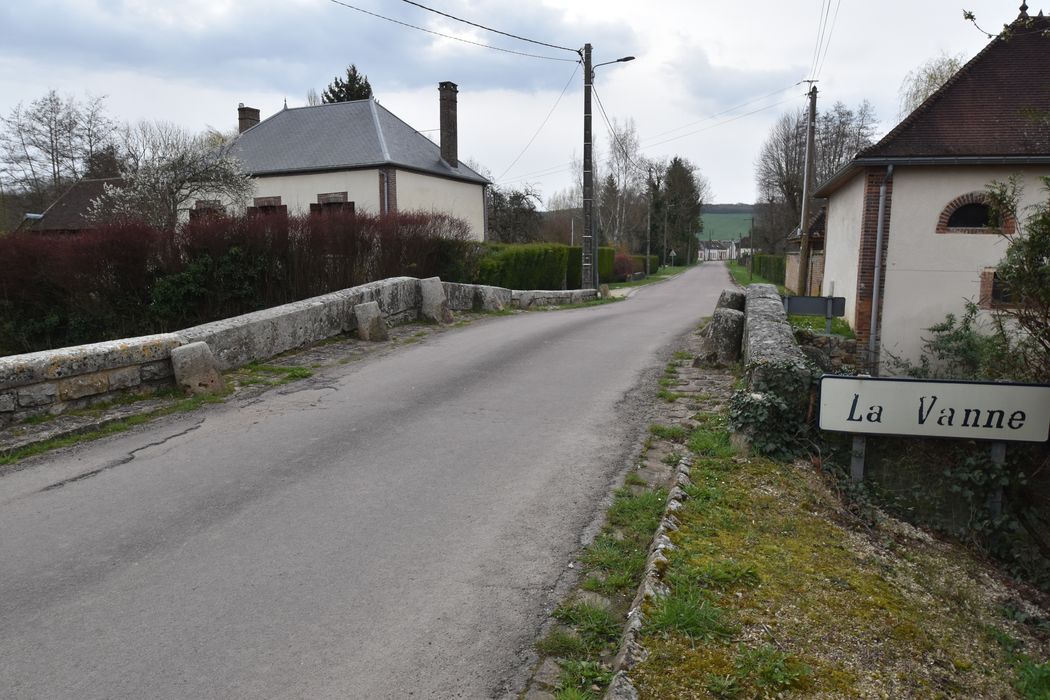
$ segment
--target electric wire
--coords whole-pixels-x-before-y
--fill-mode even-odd
[[[760,96],[713,114],[707,116],[701,119],[661,132],[649,136],[643,141],[650,141],[675,132],[712,120],[716,118],[736,111],[742,108],[769,98],[796,87],[805,81],[800,80],[792,85],[776,90],[764,95]]]
[[[821,72],[830,46],[832,36],[837,22],[837,18],[841,4],[841,0],[837,0],[831,26],[825,44],[824,51],[816,70],[815,78],[819,78]]]
[[[444,17],[487,31],[518,40],[551,48],[568,51],[579,54],[579,50],[531,39],[485,26],[426,6],[413,0],[402,0],[403,2]]]
[[[412,24],[376,13],[350,4],[341,0],[329,0],[334,4],[374,17],[406,27],[444,38],[505,53],[526,57],[561,62],[576,62],[578,59],[562,58],[535,54],[507,49],[446,34]]]
[[[809,75],[814,78],[818,60],[821,54],[821,49],[823,42],[824,35],[827,25],[828,15],[830,11],[830,0],[822,0],[822,4],[818,22],[818,29],[816,42],[814,49],[810,67]]]
[[[630,154],[620,139],[609,118],[600,97],[592,83],[592,91],[610,135],[625,158],[638,172],[643,173],[647,172],[647,169],[641,166],[631,158]]]
[[[653,143],[647,144],[649,148],[665,144],[679,139],[684,138],[709,130],[713,129],[749,116],[763,112],[773,108],[796,100],[797,96],[792,96],[784,100],[744,113],[732,117],[699,129]]]
[[[580,66],[578,63],[569,79],[564,86],[551,109],[528,142],[501,175],[496,179],[501,179],[512,169],[533,143],[548,122],[564,96],[569,86],[575,78]]]

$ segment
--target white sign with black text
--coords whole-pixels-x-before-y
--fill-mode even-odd
[[[1050,386],[1001,383],[938,381],[892,378],[845,377],[826,375],[821,380],[820,426],[823,430],[870,434],[901,435],[1007,441],[1044,442],[1050,432]]]

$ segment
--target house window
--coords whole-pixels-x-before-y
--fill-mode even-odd
[[[269,197],[256,197],[253,201],[253,206],[247,208],[247,215],[278,215],[287,216],[287,206],[281,204],[281,196],[271,196]]]
[[[310,203],[310,213],[342,212],[340,211],[354,212],[354,202],[348,201],[348,192],[335,192],[333,193],[323,193],[317,195],[317,203]]]
[[[947,221],[947,226],[949,229],[956,228],[983,228],[989,226],[991,214],[989,205],[981,203],[971,203],[962,206],[952,212]]]
[[[1014,232],[1015,223],[1011,217],[1000,223],[995,221],[986,195],[982,192],[971,192],[958,197],[947,204],[941,212],[936,229],[936,233],[951,234],[1004,234],[1009,235]]]
[[[980,307],[986,309],[1009,307],[1015,305],[1014,299],[1008,284],[998,275],[996,268],[988,267],[982,271],[981,276]]]
[[[226,212],[220,200],[196,200],[193,208],[189,210],[189,218],[191,221],[196,220],[202,217],[213,216],[220,216]]]

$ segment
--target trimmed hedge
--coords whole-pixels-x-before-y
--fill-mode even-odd
[[[607,247],[603,246],[598,248],[598,270],[600,283],[613,282],[616,249],[612,247]]]
[[[569,249],[568,265],[566,273],[566,289],[578,289],[582,288],[582,246],[571,246]]]
[[[785,256],[779,255],[756,254],[754,257],[754,272],[770,282],[775,284],[784,285],[785,281],[785,274],[786,260]]]
[[[545,289],[550,290],[563,289],[566,281],[569,256],[569,248],[565,245],[536,243],[537,244],[489,244],[485,246],[489,253],[479,262],[477,283],[514,289]]]
[[[646,255],[632,255],[631,257],[634,264],[634,271],[644,273],[646,272]],[[653,255],[649,255],[649,274],[653,274],[657,272],[660,266],[659,263],[659,256]]]

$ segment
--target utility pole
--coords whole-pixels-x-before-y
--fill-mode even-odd
[[[652,202],[653,196],[654,184],[652,174],[652,167],[648,167],[648,178],[647,183],[649,191],[648,194],[647,219],[646,253],[645,262],[645,271],[647,278],[651,274],[650,269],[650,251],[651,229]]]
[[[663,235],[663,266],[667,266],[667,225],[669,202],[665,202],[664,208]]]
[[[808,295],[809,287],[808,283],[809,279],[810,243],[809,239],[808,228],[811,193],[815,176],[815,159],[814,155],[817,88],[814,81],[807,81],[812,84],[809,94],[810,102],[809,107],[804,182],[803,186],[800,229],[800,243],[799,266],[797,281],[796,293],[803,296]]]
[[[581,241],[582,247],[582,271],[581,282],[586,288],[598,289],[597,246],[593,226],[593,173],[592,150],[592,119],[591,110],[593,70],[592,65],[592,46],[588,42],[583,48],[584,72],[584,134],[583,157],[583,219],[584,229]]]

